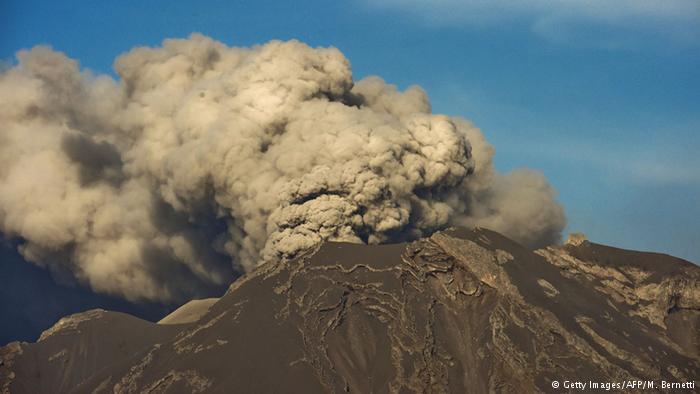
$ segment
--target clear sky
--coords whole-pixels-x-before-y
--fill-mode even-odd
[[[12,63],[15,51],[46,43],[80,61],[82,66],[99,73],[112,73],[113,58],[135,46],[158,45],[164,38],[183,37],[197,31],[234,46],[247,46],[275,39],[298,39],[314,46],[336,46],[350,59],[356,79],[375,74],[403,88],[417,83],[428,92],[435,112],[463,116],[473,121],[496,147],[496,166],[502,171],[524,166],[542,170],[557,190],[569,217],[568,231],[584,232],[594,241],[626,248],[659,251],[700,262],[700,46],[700,3],[695,0],[572,0],[564,3],[539,0],[344,1],[245,2],[237,1],[4,1],[0,2],[0,59]]]

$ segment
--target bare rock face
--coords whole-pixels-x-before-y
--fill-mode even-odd
[[[64,318],[34,343],[12,343],[0,350],[0,391],[16,393],[57,392],[401,392],[550,392],[553,379],[603,382],[629,380],[688,381],[700,376],[700,267],[665,255],[627,251],[590,243],[586,239],[533,252],[492,231],[454,229],[408,244],[372,246],[330,242],[293,260],[263,266],[236,281],[222,298],[203,309],[200,319],[173,320],[170,324],[154,324],[115,312],[91,311]]]
[[[218,298],[209,298],[205,299],[200,299],[192,300],[183,305],[159,321],[158,324],[178,324],[196,322],[208,311],[210,307],[218,301]]]

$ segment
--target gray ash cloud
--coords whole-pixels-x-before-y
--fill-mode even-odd
[[[494,151],[477,128],[464,119],[432,113],[426,93],[416,85],[402,92],[374,76],[354,82],[348,60],[336,48],[311,48],[297,41],[273,42],[249,48],[234,48],[195,33],[187,39],[167,40],[158,48],[136,48],[115,60],[118,79],[81,70],[77,62],[45,46],[17,53],[18,63],[0,73],[0,233],[23,240],[20,251],[27,260],[69,274],[94,290],[136,300],[173,301],[187,299],[229,282],[233,275],[271,259],[288,258],[325,240],[383,243],[415,239],[451,225],[480,225],[497,230],[527,245],[540,246],[557,241],[565,224],[563,209],[556,201],[555,193],[541,173],[524,169],[501,175],[491,165]]]

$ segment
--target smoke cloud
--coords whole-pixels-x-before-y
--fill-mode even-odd
[[[250,48],[233,48],[196,33],[187,39],[167,40],[159,48],[137,48],[119,57],[114,64],[119,80],[81,70],[77,62],[45,46],[17,53],[18,63],[0,73],[0,232],[23,241],[19,249],[26,259],[76,279],[97,291],[137,300],[178,301],[229,283],[234,275],[271,259],[288,258],[327,239],[371,243],[411,240],[451,225],[484,225],[534,247],[557,241],[565,224],[564,213],[547,181],[537,172],[522,169],[505,175],[495,172],[491,161],[494,151],[477,129],[464,119],[432,114],[426,93],[416,85],[402,92],[375,76],[354,82],[348,60],[335,48],[311,48],[297,41],[268,43]]]

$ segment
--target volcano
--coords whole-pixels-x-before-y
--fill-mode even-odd
[[[623,250],[575,238],[563,245],[532,251],[491,230],[477,229],[449,229],[410,243],[373,245],[327,242],[292,259],[267,263],[235,281],[220,299],[193,300],[156,324],[114,311],[92,310],[62,318],[35,343],[13,342],[0,349],[0,391],[4,393],[85,392],[228,392],[261,393],[390,392],[552,392],[555,381],[610,382],[616,384],[643,381],[655,390],[662,390],[661,381],[693,383],[700,374],[700,268],[689,262],[662,254]]]

